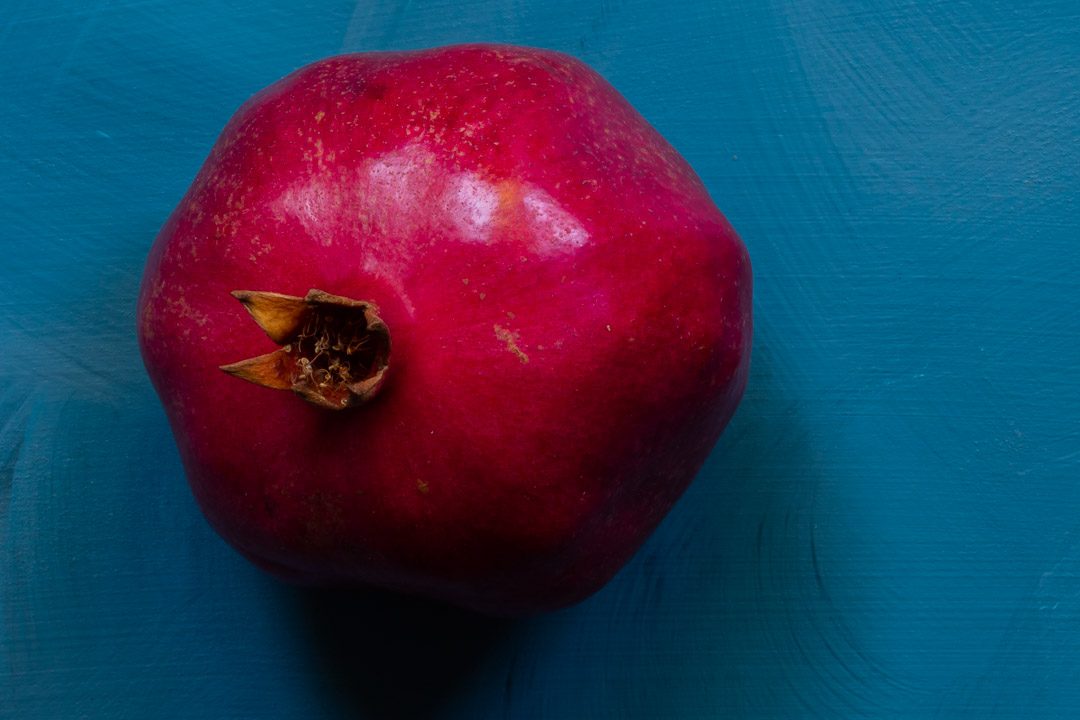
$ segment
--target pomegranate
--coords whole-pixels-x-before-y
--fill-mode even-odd
[[[575,58],[551,51],[496,45],[469,45],[410,52],[344,55],[314,62],[255,95],[232,118],[150,252],[138,303],[138,331],[143,359],[170,421],[194,495],[213,527],[251,562],[287,580],[314,585],[371,585],[433,597],[490,614],[530,613],[572,604],[598,589],[627,561],[687,487],[734,411],[746,384],[751,333],[751,274],[746,249],[688,164],[604,79]]]

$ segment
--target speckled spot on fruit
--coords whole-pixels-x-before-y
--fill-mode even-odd
[[[529,358],[527,354],[521,350],[517,343],[520,335],[496,323],[493,327],[496,338],[503,342],[508,350],[517,357],[524,364],[529,363]]]

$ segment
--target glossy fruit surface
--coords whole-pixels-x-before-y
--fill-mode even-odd
[[[538,49],[476,45],[329,58],[302,69],[256,95],[234,116],[151,250],[138,303],[139,337],[144,360],[170,420],[194,493],[213,526],[245,556],[282,577],[315,585],[370,584],[432,596],[486,612],[514,614],[560,607],[594,592],[620,568],[685,490],[734,411],[746,383],[751,335],[751,272],[745,248],[688,165],[605,80],[574,58]]]

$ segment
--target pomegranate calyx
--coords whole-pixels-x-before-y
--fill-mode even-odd
[[[390,333],[375,304],[311,289],[304,298],[264,291],[235,291],[231,294],[242,303],[254,320],[279,347],[276,351],[219,367],[225,372],[263,387],[291,390],[308,402],[323,408],[338,410],[363,404],[376,396],[384,383],[390,352]]]

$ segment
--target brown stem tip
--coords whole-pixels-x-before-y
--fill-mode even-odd
[[[304,399],[320,407],[338,410],[362,404],[374,397],[383,384],[390,354],[390,335],[387,326],[377,315],[378,309],[373,303],[354,300],[313,289],[303,298],[270,292],[238,291],[231,292],[245,307],[255,321],[280,348],[273,352],[220,367],[227,373],[265,387],[292,390]]]

